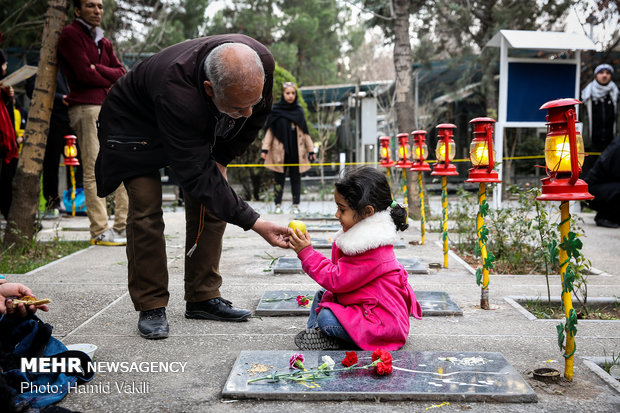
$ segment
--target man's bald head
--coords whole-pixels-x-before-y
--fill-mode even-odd
[[[227,88],[235,86],[243,90],[249,90],[264,85],[264,71],[262,63],[257,53],[247,45],[239,43],[225,43],[213,49],[206,58],[204,64],[204,68],[207,78],[211,83],[214,93],[221,96]]]

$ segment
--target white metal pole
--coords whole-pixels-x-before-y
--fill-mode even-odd
[[[503,180],[503,150],[504,132],[507,115],[507,99],[508,77],[508,45],[504,36],[502,36],[500,50],[500,70],[499,89],[498,112],[498,120],[495,126],[495,145],[497,160],[501,163],[497,166],[499,178]],[[497,209],[501,207],[502,203],[502,183],[499,183],[494,186],[493,193],[493,208]]]

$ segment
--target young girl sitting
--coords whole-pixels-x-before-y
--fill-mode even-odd
[[[343,228],[334,237],[331,261],[312,248],[310,237],[297,229],[290,236],[289,246],[296,251],[306,273],[324,288],[315,294],[306,329],[295,336],[295,343],[300,349],[307,350],[335,349],[356,346],[364,350],[373,350],[380,348],[387,350],[397,350],[405,344],[409,331],[409,315],[421,320],[422,311],[413,290],[407,280],[408,274],[394,256],[393,245],[399,241],[397,230],[403,231],[408,227],[405,209],[393,201],[389,185],[385,176],[374,168],[363,167],[347,171],[343,178],[337,182],[334,195],[338,210],[336,214]]]

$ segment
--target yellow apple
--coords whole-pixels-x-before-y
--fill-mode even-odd
[[[293,229],[294,230],[298,229],[304,234],[306,234],[306,226],[304,222],[299,220],[293,220],[292,222],[291,220],[288,226],[288,227]]]

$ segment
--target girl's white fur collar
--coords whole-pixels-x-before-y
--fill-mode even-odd
[[[396,228],[388,210],[376,213],[369,217],[362,220],[345,232],[341,229],[334,237],[336,245],[345,255],[357,255],[370,250],[383,246],[396,244],[399,240]]]

